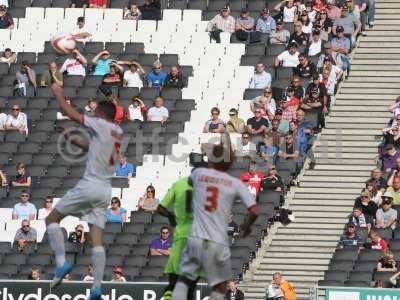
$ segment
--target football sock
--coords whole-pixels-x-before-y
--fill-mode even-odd
[[[176,285],[175,286],[173,293],[172,299],[175,300],[183,300],[187,298],[188,288],[188,287],[184,282],[178,281]]]
[[[219,293],[215,291],[212,291],[211,295],[210,296],[210,300],[224,300],[224,294]]]
[[[103,246],[97,246],[92,248],[92,262],[94,270],[94,277],[93,288],[100,288],[102,280],[103,280],[105,264],[106,260],[104,248]]]
[[[58,223],[52,223],[47,226],[47,231],[49,239],[50,245],[55,255],[56,266],[59,267],[63,266],[65,262],[65,250],[64,237],[60,227]]]

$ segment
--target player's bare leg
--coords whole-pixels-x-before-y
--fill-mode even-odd
[[[72,267],[70,263],[66,261],[65,256],[65,249],[64,238],[63,234],[59,225],[60,222],[65,216],[57,211],[56,209],[52,209],[54,210],[47,216],[46,220],[48,238],[52,249],[54,253],[55,257],[56,264],[55,275],[50,287],[54,287],[60,284],[65,276],[67,274],[71,271]]]
[[[92,243],[92,264],[94,268],[94,281],[90,293],[90,300],[97,300],[101,298],[102,291],[101,288],[101,283],[103,279],[104,273],[105,263],[106,261],[105,252],[102,241],[103,229],[93,224],[89,224],[90,228],[90,232]]]

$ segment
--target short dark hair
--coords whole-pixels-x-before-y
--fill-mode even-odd
[[[115,105],[111,102],[107,100],[104,100],[99,103],[98,104],[97,108],[105,114],[108,119],[113,120],[114,120],[116,109]]]
[[[77,22],[85,22],[85,18],[82,16],[77,18]]]
[[[111,201],[114,201],[118,203],[119,207],[121,207],[121,202],[119,198],[117,197],[112,197]]]
[[[167,229],[169,233],[170,231],[170,230],[168,226],[165,225],[161,227],[160,232],[160,234],[163,230]]]

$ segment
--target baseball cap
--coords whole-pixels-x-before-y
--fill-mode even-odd
[[[283,113],[282,109],[278,108],[277,110],[276,108],[275,115],[282,115]]]
[[[337,26],[336,31],[339,32],[344,32],[344,30],[343,26]]]
[[[393,200],[393,196],[390,192],[386,192],[380,197],[384,200],[387,199],[387,200],[391,199],[389,200]]]

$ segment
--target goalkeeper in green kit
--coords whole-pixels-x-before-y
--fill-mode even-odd
[[[192,200],[192,193],[193,191],[188,176],[175,182],[157,208],[158,213],[168,218],[171,226],[175,227],[173,237],[173,246],[171,251],[164,271],[169,277],[169,284],[164,291],[164,300],[172,300],[172,293],[180,273],[179,270],[180,260],[182,252],[186,245],[188,236],[191,232],[193,217],[191,204]],[[188,294],[188,299],[191,299],[193,295],[195,286],[193,286]]]

